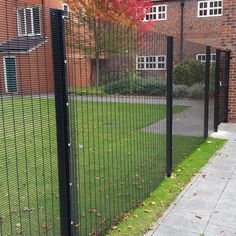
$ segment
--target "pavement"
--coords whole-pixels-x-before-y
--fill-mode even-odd
[[[182,112],[173,114],[173,134],[176,135],[192,136],[199,137],[203,137],[204,133],[204,100],[182,99],[174,99],[174,105],[180,105],[188,107],[187,109],[186,109]],[[160,121],[142,129],[142,131],[152,133],[161,133],[166,134],[166,119],[164,119]],[[209,107],[209,131],[213,131],[214,125],[214,102],[210,100]]]
[[[228,140],[226,144],[208,163],[182,192],[176,199],[159,220],[155,224],[149,232],[145,236],[236,236],[236,124],[221,124],[219,128],[219,132],[211,135],[213,137],[226,139]]]

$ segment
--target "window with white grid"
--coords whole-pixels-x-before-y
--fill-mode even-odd
[[[200,61],[204,63],[206,62],[206,54],[197,54],[196,56],[196,60]],[[211,54],[211,58],[210,62],[212,63],[216,62],[216,54],[214,53]]]
[[[30,8],[18,9],[17,12],[17,19],[18,35],[21,36],[41,35],[40,20],[40,11],[39,7],[28,7]]]
[[[142,20],[147,21],[153,20],[152,21],[162,20],[166,20],[167,18],[167,5],[153,5],[149,13],[147,13],[146,17]]]
[[[224,0],[210,0],[206,1],[207,0],[203,1],[199,1],[198,4],[198,17],[203,17],[216,16],[220,16],[222,15],[223,1]]]
[[[136,69],[139,70],[165,70],[166,66],[166,56],[162,55],[158,55],[160,56],[137,56],[136,61]]]

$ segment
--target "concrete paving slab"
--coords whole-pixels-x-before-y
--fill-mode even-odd
[[[162,227],[169,228],[167,227],[172,226],[176,229],[180,230],[184,230],[188,232],[193,233],[203,232],[207,224],[206,218],[203,216],[196,215],[195,212],[186,212],[176,211],[168,215],[168,217],[161,223]]]
[[[207,165],[192,181],[181,194],[175,202],[157,222],[154,226],[152,231],[148,232],[148,235],[173,236],[179,235],[183,236],[198,235],[213,236],[236,236],[236,230],[236,165],[236,124],[222,124],[219,129],[219,133],[213,133],[213,137],[228,139],[226,144],[215,157],[211,159]]]
[[[209,224],[213,224],[228,227],[233,227],[233,229],[236,225],[236,214],[235,210],[234,212],[232,211],[236,209],[231,209],[233,208],[222,210],[220,208],[216,208],[212,215],[210,219]]]
[[[223,226],[216,225],[212,224],[209,224],[205,230],[204,233],[205,236],[213,236],[217,235],[224,236],[235,236],[236,234],[236,228],[231,228]]]
[[[162,225],[159,229],[150,235],[151,236],[169,236],[171,232],[171,235],[180,236],[199,236],[198,234],[191,232],[187,231],[184,229],[179,229],[169,225],[167,228],[166,225]]]

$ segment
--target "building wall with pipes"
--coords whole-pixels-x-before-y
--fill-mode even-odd
[[[181,25],[183,28],[183,38],[186,40],[190,40],[197,43],[207,44],[216,47],[220,47],[220,39],[222,20],[222,16],[206,17],[198,17],[198,4],[199,0],[187,0],[183,1],[175,0],[169,0],[164,1],[155,1],[153,5],[166,5],[166,20],[159,20],[155,21],[155,25],[154,26],[157,31],[162,33],[168,35],[176,36],[180,38],[181,36]],[[181,21],[181,11],[183,13],[182,24]]]
[[[225,49],[230,49],[231,51],[231,56],[232,56],[230,68],[229,93],[229,114],[228,118],[229,122],[236,122],[236,5],[235,0],[224,0],[224,4],[223,11],[224,13],[222,19],[221,41],[221,46]]]

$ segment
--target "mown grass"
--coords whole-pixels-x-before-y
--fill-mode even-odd
[[[80,235],[86,235],[92,232],[97,233],[104,232],[124,216],[128,210],[140,203],[160,182],[164,178],[165,166],[165,134],[154,134],[141,132],[141,128],[165,118],[166,112],[166,105],[98,102],[87,102],[75,101],[70,103],[71,152],[73,157],[71,164],[73,188],[73,200],[79,204],[74,204],[72,212],[78,216],[78,222],[76,222],[76,228]],[[2,131],[0,137],[0,235],[60,235],[59,196],[58,187],[57,153],[56,138],[55,105],[53,99],[23,98],[7,99],[3,98],[0,104],[0,127]],[[191,137],[183,137],[179,136],[178,139],[188,143],[188,153],[198,143],[198,139]],[[176,106],[173,112],[182,112],[186,107]],[[186,147],[180,146],[179,147],[186,154]]]
[[[128,236],[141,235],[149,229],[151,224],[155,222],[163,213],[168,206],[172,203],[177,196],[190,181],[193,176],[204,166],[215,153],[218,150],[225,144],[225,140],[209,138],[208,140],[203,143],[185,159],[181,161],[178,165],[176,165],[173,171],[173,178],[165,178],[159,186],[152,192],[150,197],[145,200],[140,207],[137,208],[127,215],[126,219],[116,226],[108,235],[124,236]]]

